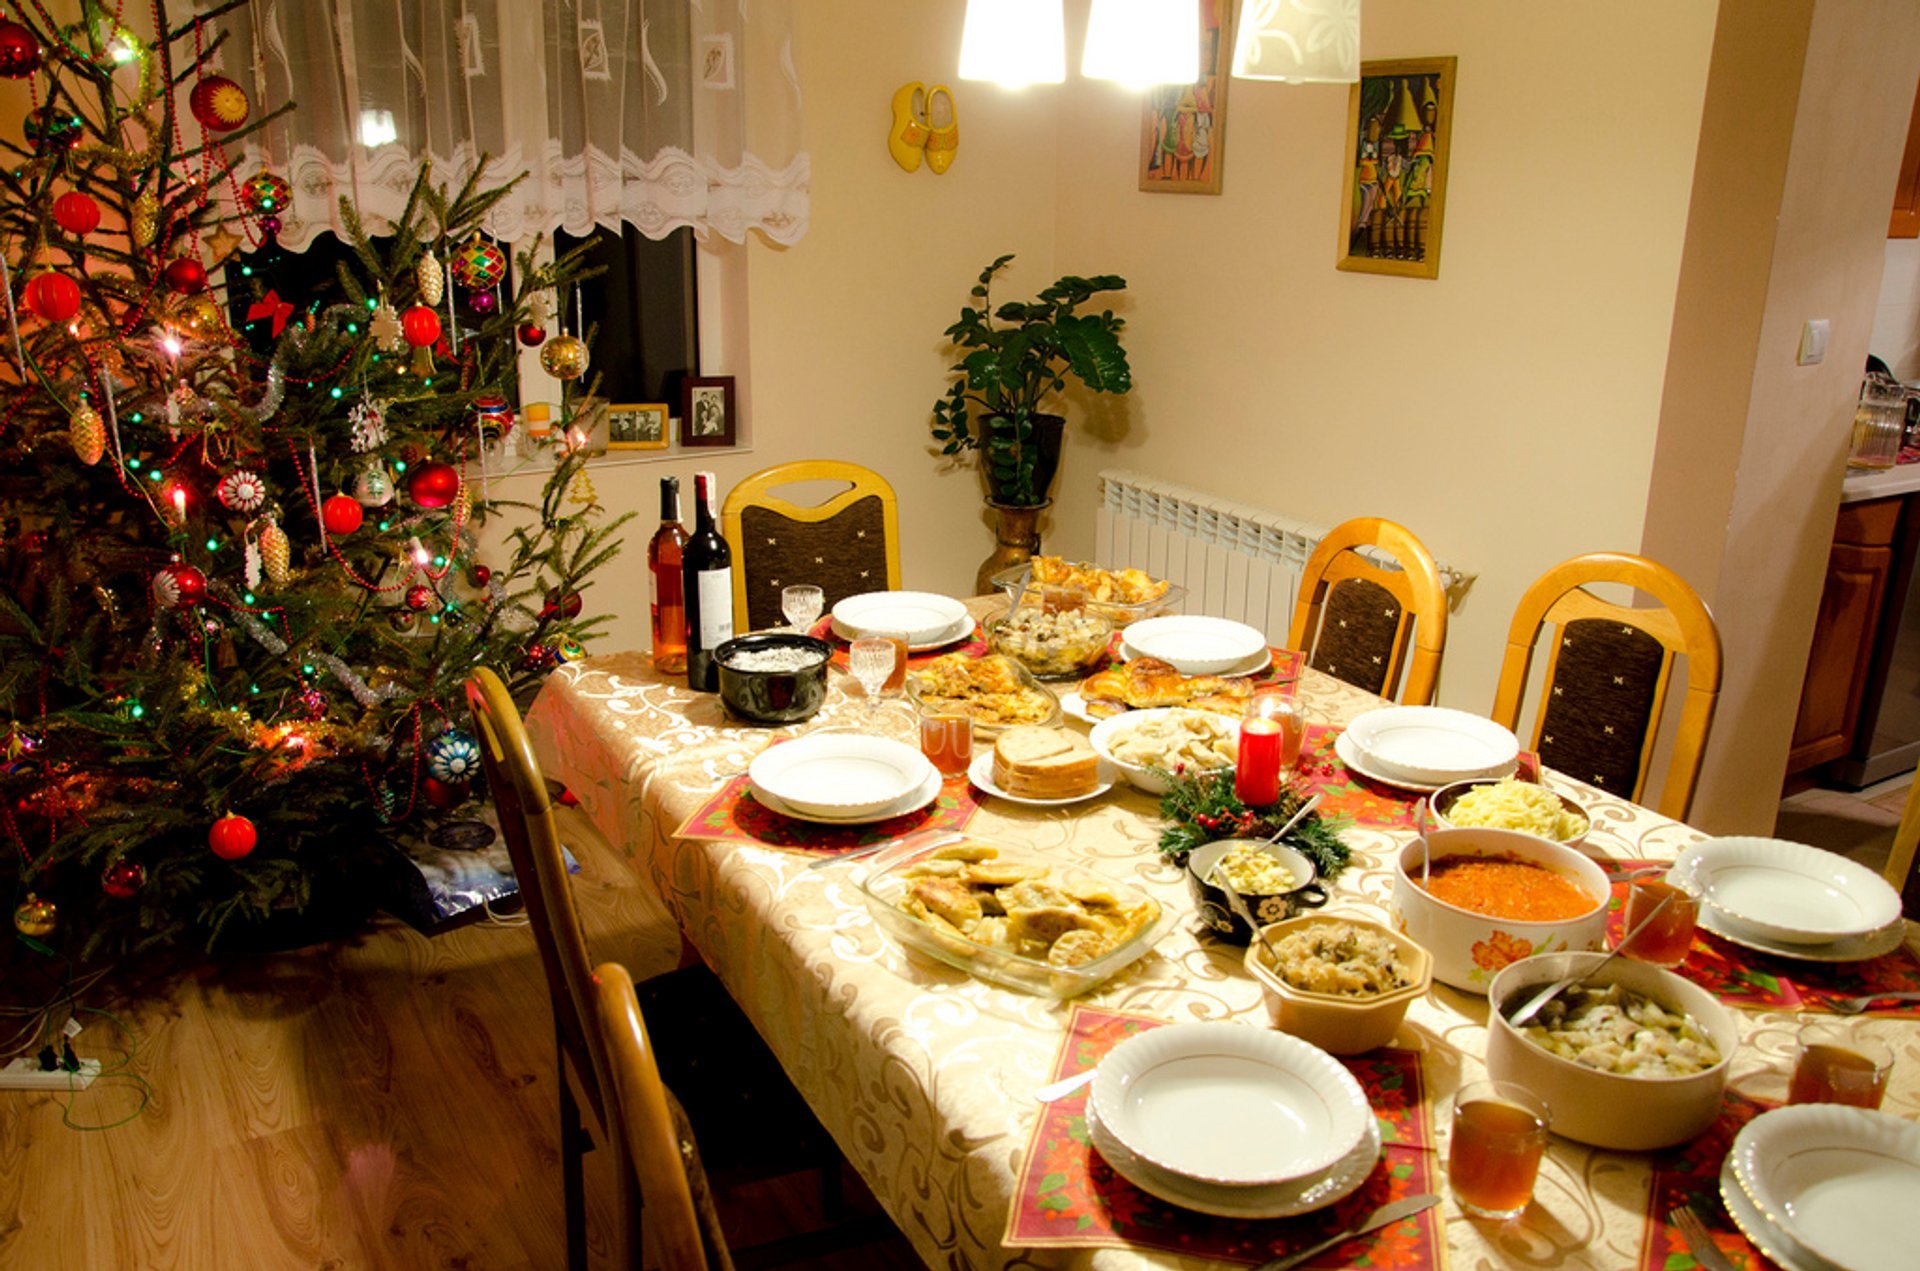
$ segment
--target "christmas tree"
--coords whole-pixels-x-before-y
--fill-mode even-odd
[[[585,370],[585,345],[565,333],[545,341],[537,313],[555,311],[578,262],[511,261],[478,227],[504,189],[440,188],[423,172],[402,219],[375,240],[343,203],[349,251],[324,285],[285,296],[271,284],[286,183],[268,171],[236,184],[227,149],[261,123],[241,86],[215,72],[205,14],[173,25],[162,2],[148,43],[90,2],[75,26],[0,19],[0,76],[30,80],[36,105],[0,174],[0,280],[7,294],[0,378],[0,607],[1,871],[20,939],[37,952],[91,961],[163,946],[212,946],[340,887],[367,892],[380,854],[457,816],[478,770],[461,691],[470,668],[489,664],[524,691],[593,630],[579,596],[586,576],[618,550],[574,455],[562,448],[536,508],[520,508],[479,564],[475,526],[509,505],[487,497],[479,451],[512,424],[517,333],[564,382]]]

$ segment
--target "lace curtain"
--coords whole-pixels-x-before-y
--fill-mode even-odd
[[[802,99],[791,51],[791,0],[258,0],[214,21],[229,32],[217,55],[218,69],[246,88],[257,115],[292,99],[298,108],[240,143],[235,172],[240,181],[263,169],[284,175],[294,190],[281,233],[283,246],[300,251],[320,232],[342,230],[338,201],[348,199],[374,233],[399,216],[421,161],[431,161],[437,181],[457,187],[484,157],[483,185],[527,175],[493,211],[486,229],[504,241],[558,228],[577,235],[626,221],[653,239],[684,225],[738,242],[754,228],[781,245],[797,242],[808,226],[810,163],[802,141]]]

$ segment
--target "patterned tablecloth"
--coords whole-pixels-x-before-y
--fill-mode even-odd
[[[728,718],[718,700],[656,675],[638,654],[597,657],[557,669],[529,713],[529,727],[546,771],[569,786],[609,841],[636,858],[696,947],[734,993],[841,1146],[930,1265],[946,1267],[1188,1267],[1231,1264],[1136,1248],[1003,1248],[1028,1143],[1042,1110],[1030,1093],[1049,1079],[1071,1007],[998,988],[903,950],[877,930],[855,884],[859,862],[810,869],[816,854],[744,843],[674,837],[774,737],[845,724],[860,707],[857,690],[838,672],[822,714],[795,729],[750,728]],[[1474,1223],[1444,1200],[1445,1239],[1454,1268],[1517,1265],[1617,1268],[1639,1265],[1652,1247],[1647,1212],[1653,1157],[1597,1151],[1555,1138],[1527,1216],[1505,1227]],[[967,830],[1147,887],[1181,915],[1192,907],[1179,875],[1158,854],[1155,800],[1123,786],[1095,801],[1066,809],[1031,809],[988,797]],[[1081,1002],[1170,1021],[1219,1020],[1270,1023],[1238,949],[1201,939],[1194,921],[1181,921],[1146,959]],[[1443,1109],[1460,1083],[1483,1076],[1485,1001],[1439,987],[1412,1007],[1395,1045],[1418,1052],[1427,1096]],[[1698,833],[1646,809],[1552,774],[1549,783],[1581,799],[1594,816],[1589,851],[1609,859],[1669,859]],[[1744,1041],[1732,1068],[1734,1089],[1768,1102],[1782,1097],[1795,1011],[1738,1009]],[[1411,831],[1359,823],[1346,832],[1356,864],[1334,884],[1332,910],[1383,918],[1391,893],[1391,854]],[[1898,1054],[1886,1110],[1920,1118],[1920,1021],[1882,1019]],[[1309,670],[1298,687],[1312,722],[1339,726],[1379,700]],[[1447,1119],[1434,1116],[1443,1151]]]

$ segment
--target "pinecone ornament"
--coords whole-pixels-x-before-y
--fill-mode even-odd
[[[132,208],[132,236],[136,245],[143,247],[153,244],[158,232],[159,208],[158,200],[150,190],[137,196]]]
[[[268,580],[278,587],[287,583],[290,572],[290,544],[285,532],[270,518],[260,532],[259,543],[262,562]]]
[[[444,296],[445,269],[430,248],[423,253],[416,270],[417,285],[421,302],[429,306],[437,306]]]
[[[84,397],[70,418],[69,437],[76,455],[84,465],[93,466],[103,457],[106,444],[106,432],[100,415]]]

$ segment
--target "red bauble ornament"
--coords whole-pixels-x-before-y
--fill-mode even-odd
[[[425,611],[433,605],[435,597],[432,589],[424,584],[416,584],[408,589],[405,595],[405,603],[411,609],[417,611]]]
[[[52,205],[52,217],[66,232],[76,237],[82,237],[89,234],[99,226],[102,214],[98,203],[87,194],[77,191],[70,191],[59,196]]]
[[[234,814],[227,814],[216,821],[210,829],[208,837],[210,849],[221,859],[231,861],[243,858],[253,851],[257,842],[257,832],[255,826],[248,818]]]
[[[22,295],[27,307],[48,323],[63,324],[72,319],[79,310],[81,299],[80,287],[73,279],[53,271],[46,271],[30,279],[23,289]]]
[[[350,535],[359,529],[364,519],[364,511],[358,500],[343,494],[328,497],[321,505],[321,517],[323,525],[330,534],[337,536]]]
[[[460,474],[452,465],[431,461],[413,469],[407,479],[408,495],[415,503],[424,508],[435,509],[447,506],[457,497],[460,486]]]
[[[423,794],[427,802],[432,806],[439,809],[449,809],[464,801],[470,791],[468,785],[443,782],[435,778],[429,776],[422,779]]]
[[[530,321],[521,324],[517,330],[517,337],[522,345],[531,348],[540,346],[547,337],[546,331],[539,323]]]
[[[146,872],[143,866],[137,862],[123,858],[109,865],[102,873],[101,882],[102,889],[107,895],[121,899],[128,899],[138,893],[146,883]]]
[[[206,270],[199,260],[189,257],[180,257],[168,263],[163,270],[163,280],[172,291],[184,295],[194,294],[205,288],[207,280]]]
[[[474,564],[469,571],[469,579],[475,587],[483,588],[487,586],[493,574],[490,568],[482,564]]]
[[[43,50],[28,27],[11,20],[0,19],[0,76],[15,79],[24,78],[39,69],[43,61]]]
[[[425,305],[415,305],[406,310],[402,316],[402,327],[405,338],[414,348],[432,346],[441,336],[442,325],[437,313]]]
[[[151,585],[152,596],[156,604],[164,609],[189,608],[200,604],[207,595],[207,579],[203,572],[192,566],[176,563],[165,567],[155,575]]]
[[[218,75],[209,75],[199,81],[190,95],[189,104],[191,113],[204,127],[217,131],[228,131],[238,127],[246,121],[250,111],[250,103],[243,89],[229,78]]]
[[[582,610],[583,601],[580,592],[569,592],[563,597],[557,588],[547,593],[540,617],[544,619],[550,619],[556,616],[563,616],[567,619],[577,618]]]

